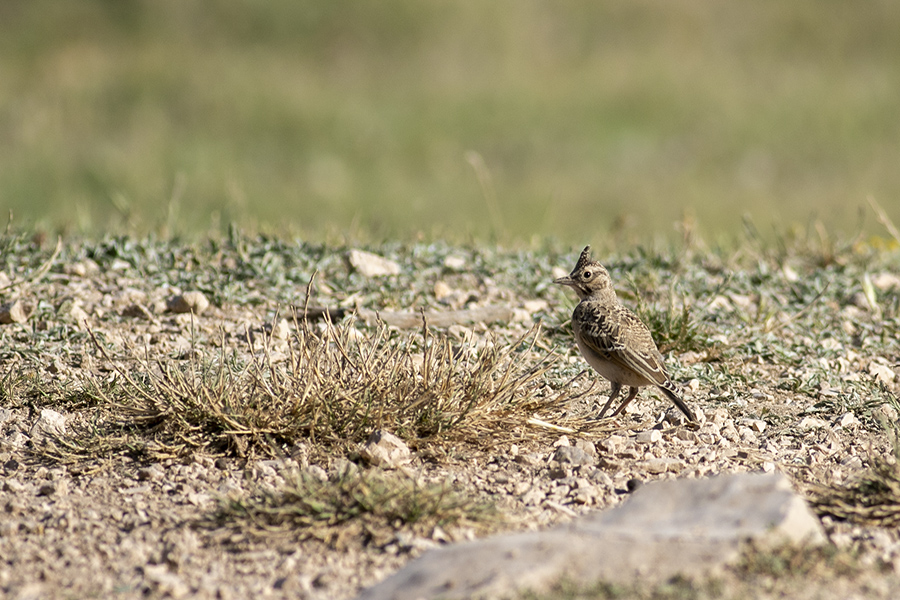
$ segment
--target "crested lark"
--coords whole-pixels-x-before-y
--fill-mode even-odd
[[[697,421],[694,414],[677,394],[675,386],[667,374],[662,358],[648,328],[634,313],[619,303],[608,272],[599,262],[590,260],[590,245],[583,250],[571,275],[556,279],[554,283],[572,287],[581,300],[574,311],[572,320],[577,346],[588,363],[600,374],[611,382],[611,394],[597,418],[602,418],[624,385],[630,388],[626,399],[611,416],[617,416],[635,397],[640,387],[654,385],[666,395],[690,421]]]

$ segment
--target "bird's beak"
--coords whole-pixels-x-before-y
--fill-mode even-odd
[[[564,276],[554,280],[553,283],[566,286],[573,286],[575,282],[571,278],[570,276]]]

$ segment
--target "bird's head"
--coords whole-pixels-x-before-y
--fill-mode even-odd
[[[554,283],[570,287],[574,289],[581,300],[591,296],[611,293],[615,295],[609,273],[600,262],[592,260],[590,254],[590,246],[586,246],[582,252],[575,267],[569,275],[555,279]]]

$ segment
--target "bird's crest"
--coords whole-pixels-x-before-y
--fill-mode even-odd
[[[590,247],[588,244],[583,250],[580,256],[574,269],[574,271],[578,271],[586,266],[592,262],[590,251]]]

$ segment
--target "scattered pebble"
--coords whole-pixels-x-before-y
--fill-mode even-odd
[[[438,281],[433,288],[433,292],[435,297],[438,301],[442,301],[452,295],[454,291],[446,282],[442,281]]]
[[[546,312],[549,308],[549,304],[546,300],[527,300],[522,303],[522,308],[530,314],[532,314],[543,311]]]
[[[896,378],[896,374],[892,368],[888,365],[874,360],[868,366],[867,371],[870,375],[874,376],[877,381],[886,385],[893,383]]]
[[[659,430],[655,429],[639,432],[636,436],[636,442],[643,444],[653,444],[659,442],[662,438],[662,434]]]
[[[43,484],[38,488],[37,493],[38,496],[53,496],[56,492],[56,486],[52,481],[47,483]]]
[[[38,419],[31,428],[30,434],[35,441],[39,441],[48,435],[59,438],[63,437],[66,432],[66,416],[51,409],[42,409]]]
[[[881,272],[871,276],[871,282],[874,287],[881,291],[886,291],[893,288],[900,288],[900,275],[888,272]]]
[[[25,305],[22,301],[17,299],[11,302],[0,305],[0,324],[23,323],[27,321],[33,309]]]
[[[286,318],[282,318],[273,323],[266,324],[265,329],[272,339],[277,340],[284,341],[288,339],[291,332],[291,328]]]
[[[370,465],[388,468],[396,468],[410,462],[411,458],[408,446],[398,437],[384,430],[376,430],[370,436],[360,452],[360,454]]]
[[[576,466],[593,464],[595,458],[577,446],[559,446],[553,454],[553,459],[562,465],[570,464]]]
[[[120,314],[124,317],[135,318],[149,320],[153,320],[153,315],[149,308],[139,303],[134,303],[125,307]]]
[[[828,426],[827,422],[821,419],[813,417],[804,417],[797,426],[801,430],[807,430],[819,428],[823,428]]]
[[[761,433],[765,430],[766,426],[766,421],[759,419],[746,419],[742,422],[753,431],[757,433]]]
[[[517,454],[514,459],[515,462],[524,465],[533,467],[543,464],[543,456],[538,453],[524,453],[522,454]]]
[[[369,252],[355,249],[349,251],[349,263],[362,275],[368,278],[395,275],[399,275],[401,271],[399,264],[393,261]]]
[[[443,264],[446,268],[454,270],[460,270],[464,268],[466,264],[465,258],[457,255],[449,255],[444,259]]]
[[[199,291],[190,291],[172,296],[167,302],[167,309],[171,312],[177,314],[183,314],[192,313],[198,316],[202,314],[210,305],[209,301],[203,293]]]
[[[857,417],[851,412],[847,412],[838,419],[837,424],[839,427],[847,429],[859,426],[861,424]]]

